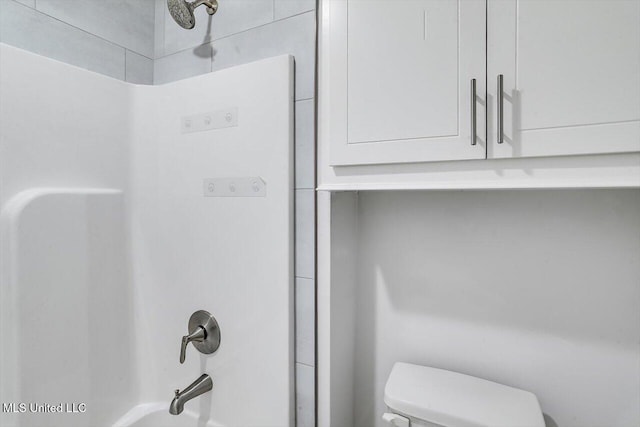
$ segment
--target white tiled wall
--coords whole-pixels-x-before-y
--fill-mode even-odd
[[[127,50],[125,57],[125,81],[138,84],[152,84],[153,68],[153,61],[150,61],[149,58],[131,51]]]
[[[295,102],[296,128],[295,139],[296,143],[295,150],[295,162],[299,167],[296,172],[296,188],[301,189],[313,189],[315,186],[315,175],[313,166],[315,163],[315,123],[314,110],[315,106],[314,99],[308,99]]]
[[[64,62],[119,79],[142,84],[153,84],[154,0],[99,1],[95,0],[0,0],[0,41],[27,50]]]
[[[203,6],[195,10],[197,26],[190,31],[186,31],[175,23],[168,12],[164,14],[164,26],[160,30],[165,32],[165,39],[163,55],[169,55],[185,49],[190,49],[201,44],[233,35],[273,22],[273,2],[266,0],[220,0],[217,14],[210,18]],[[166,10],[166,1],[162,1],[162,7]]]
[[[297,386],[296,401],[296,423],[298,427],[306,427],[315,426],[315,371],[314,367],[301,363],[296,363],[296,382]]]
[[[184,30],[173,21],[166,8],[166,0],[0,0],[0,41],[112,77],[138,84],[161,84],[281,54],[293,54],[296,64],[295,126],[296,196],[296,341],[297,426],[315,426],[315,135],[315,86],[316,0],[219,0],[220,7],[215,16],[209,18],[203,6],[196,10],[196,28],[190,31]]]
[[[216,70],[285,53],[293,54],[296,59],[296,100],[310,99],[314,97],[315,43],[315,12],[311,11],[269,23],[250,30],[231,35],[206,43],[179,50],[164,48],[166,54],[155,61],[156,71],[153,82],[159,84]],[[196,28],[206,28],[207,23],[211,22],[211,34],[222,16],[217,14],[210,18],[205,12],[199,15]],[[165,46],[174,32],[174,27],[183,32],[189,33],[177,25],[167,12],[170,21],[165,21],[167,31],[164,34]],[[193,38],[195,43],[210,39],[208,34]]]
[[[136,52],[149,58],[153,58],[154,28],[154,0],[107,1],[83,0],[37,0],[35,4],[38,11],[42,13],[130,50]]]
[[[316,6],[316,0],[274,0],[274,20],[282,19],[298,14],[311,10],[314,10]]]

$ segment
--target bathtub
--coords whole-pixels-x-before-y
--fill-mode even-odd
[[[169,406],[169,402],[155,402],[137,405],[133,408],[111,426],[113,427],[222,427],[222,425],[209,420],[199,418],[197,414],[186,409],[179,415],[171,415],[168,410]]]

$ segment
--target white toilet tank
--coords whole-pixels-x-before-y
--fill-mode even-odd
[[[389,410],[383,417],[391,427],[545,427],[542,413],[536,396],[532,393],[482,379],[450,371],[405,363],[396,363],[393,368],[386,383],[384,400]]]

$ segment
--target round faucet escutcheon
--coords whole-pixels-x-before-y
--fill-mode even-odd
[[[200,352],[204,354],[209,354],[213,353],[219,348],[221,339],[220,329],[215,317],[205,310],[198,310],[191,315],[188,324],[188,335],[182,336],[180,356],[180,363],[184,363],[186,356],[186,349],[189,343],[193,343],[193,346]]]

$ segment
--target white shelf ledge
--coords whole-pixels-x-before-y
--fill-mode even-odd
[[[640,152],[629,154],[615,154],[516,159],[486,160],[365,166],[339,167],[330,167],[325,165],[320,167],[318,190],[331,191],[400,190],[454,190],[584,188],[640,188]]]

